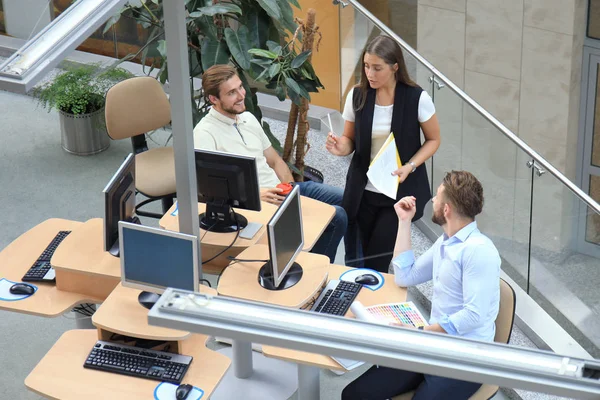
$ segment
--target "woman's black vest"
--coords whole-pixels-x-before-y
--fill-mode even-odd
[[[350,220],[356,219],[363,193],[368,180],[367,175],[370,161],[373,118],[376,99],[376,90],[369,88],[365,104],[361,110],[355,112],[355,151],[348,171],[342,206],[346,211]],[[419,102],[422,91],[421,87],[413,87],[397,82],[395,92],[391,129],[394,134],[396,144],[402,163],[407,163],[422,145],[418,117]],[[409,195],[416,197],[416,212],[413,222],[422,217],[425,204],[431,199],[431,191],[427,175],[425,164],[422,164],[399,185],[396,200]],[[359,98],[359,89],[355,88],[353,95],[353,105],[355,109]]]

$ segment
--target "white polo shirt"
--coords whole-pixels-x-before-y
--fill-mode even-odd
[[[194,127],[194,148],[205,150],[213,150],[255,157],[260,187],[274,187],[281,182],[274,171],[268,164],[263,152],[271,146],[270,142],[258,120],[249,111],[238,115],[236,120],[230,118],[211,108],[208,114]]]

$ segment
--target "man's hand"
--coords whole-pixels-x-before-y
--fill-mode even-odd
[[[395,211],[400,221],[411,221],[414,216],[416,212],[416,198],[412,196],[406,196],[399,200],[394,206]]]
[[[281,195],[283,190],[279,188],[260,188],[260,196],[261,200],[275,205],[280,205],[285,198],[286,197]]]
[[[395,175],[399,177],[399,182],[401,183],[405,181],[408,176],[412,171],[413,167],[409,164],[406,164],[401,167],[395,171],[392,172],[392,175]]]

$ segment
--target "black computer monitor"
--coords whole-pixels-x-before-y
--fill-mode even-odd
[[[119,257],[119,235],[118,222],[122,221],[139,223],[139,219],[134,215],[135,209],[135,162],[133,154],[129,154],[103,190],[105,203],[104,228],[104,249],[114,256]]]
[[[169,287],[197,292],[199,288],[198,259],[198,241],[196,236],[181,233],[157,228],[148,227],[121,221],[119,225],[119,238],[121,250],[121,281],[124,286],[144,290],[138,297],[139,304],[150,309],[165,289]]]
[[[243,229],[248,223],[246,218],[232,212],[231,207],[257,211],[261,211],[260,193],[255,158],[246,156],[213,151],[195,150],[196,175],[199,201],[206,203],[206,212],[200,215],[200,227],[211,232],[233,232]]]
[[[267,225],[267,231],[270,259],[260,270],[258,280],[262,287],[271,290],[282,290],[293,286],[302,278],[302,267],[294,261],[304,246],[299,186],[295,186],[282,203]]]

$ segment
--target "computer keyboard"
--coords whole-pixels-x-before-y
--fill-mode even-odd
[[[87,358],[84,364],[84,368],[93,369],[137,377],[168,382],[176,384],[180,384],[192,361],[193,357],[166,352],[145,349],[137,347],[102,341],[97,341]]]
[[[54,252],[58,246],[71,231],[59,231],[46,248],[22,278],[23,281],[31,282],[33,281],[44,282],[55,281],[55,271],[51,266],[50,261]]]
[[[337,280],[331,280],[323,290],[321,294],[310,311],[341,316],[344,316],[357,296],[363,285],[357,283]]]

